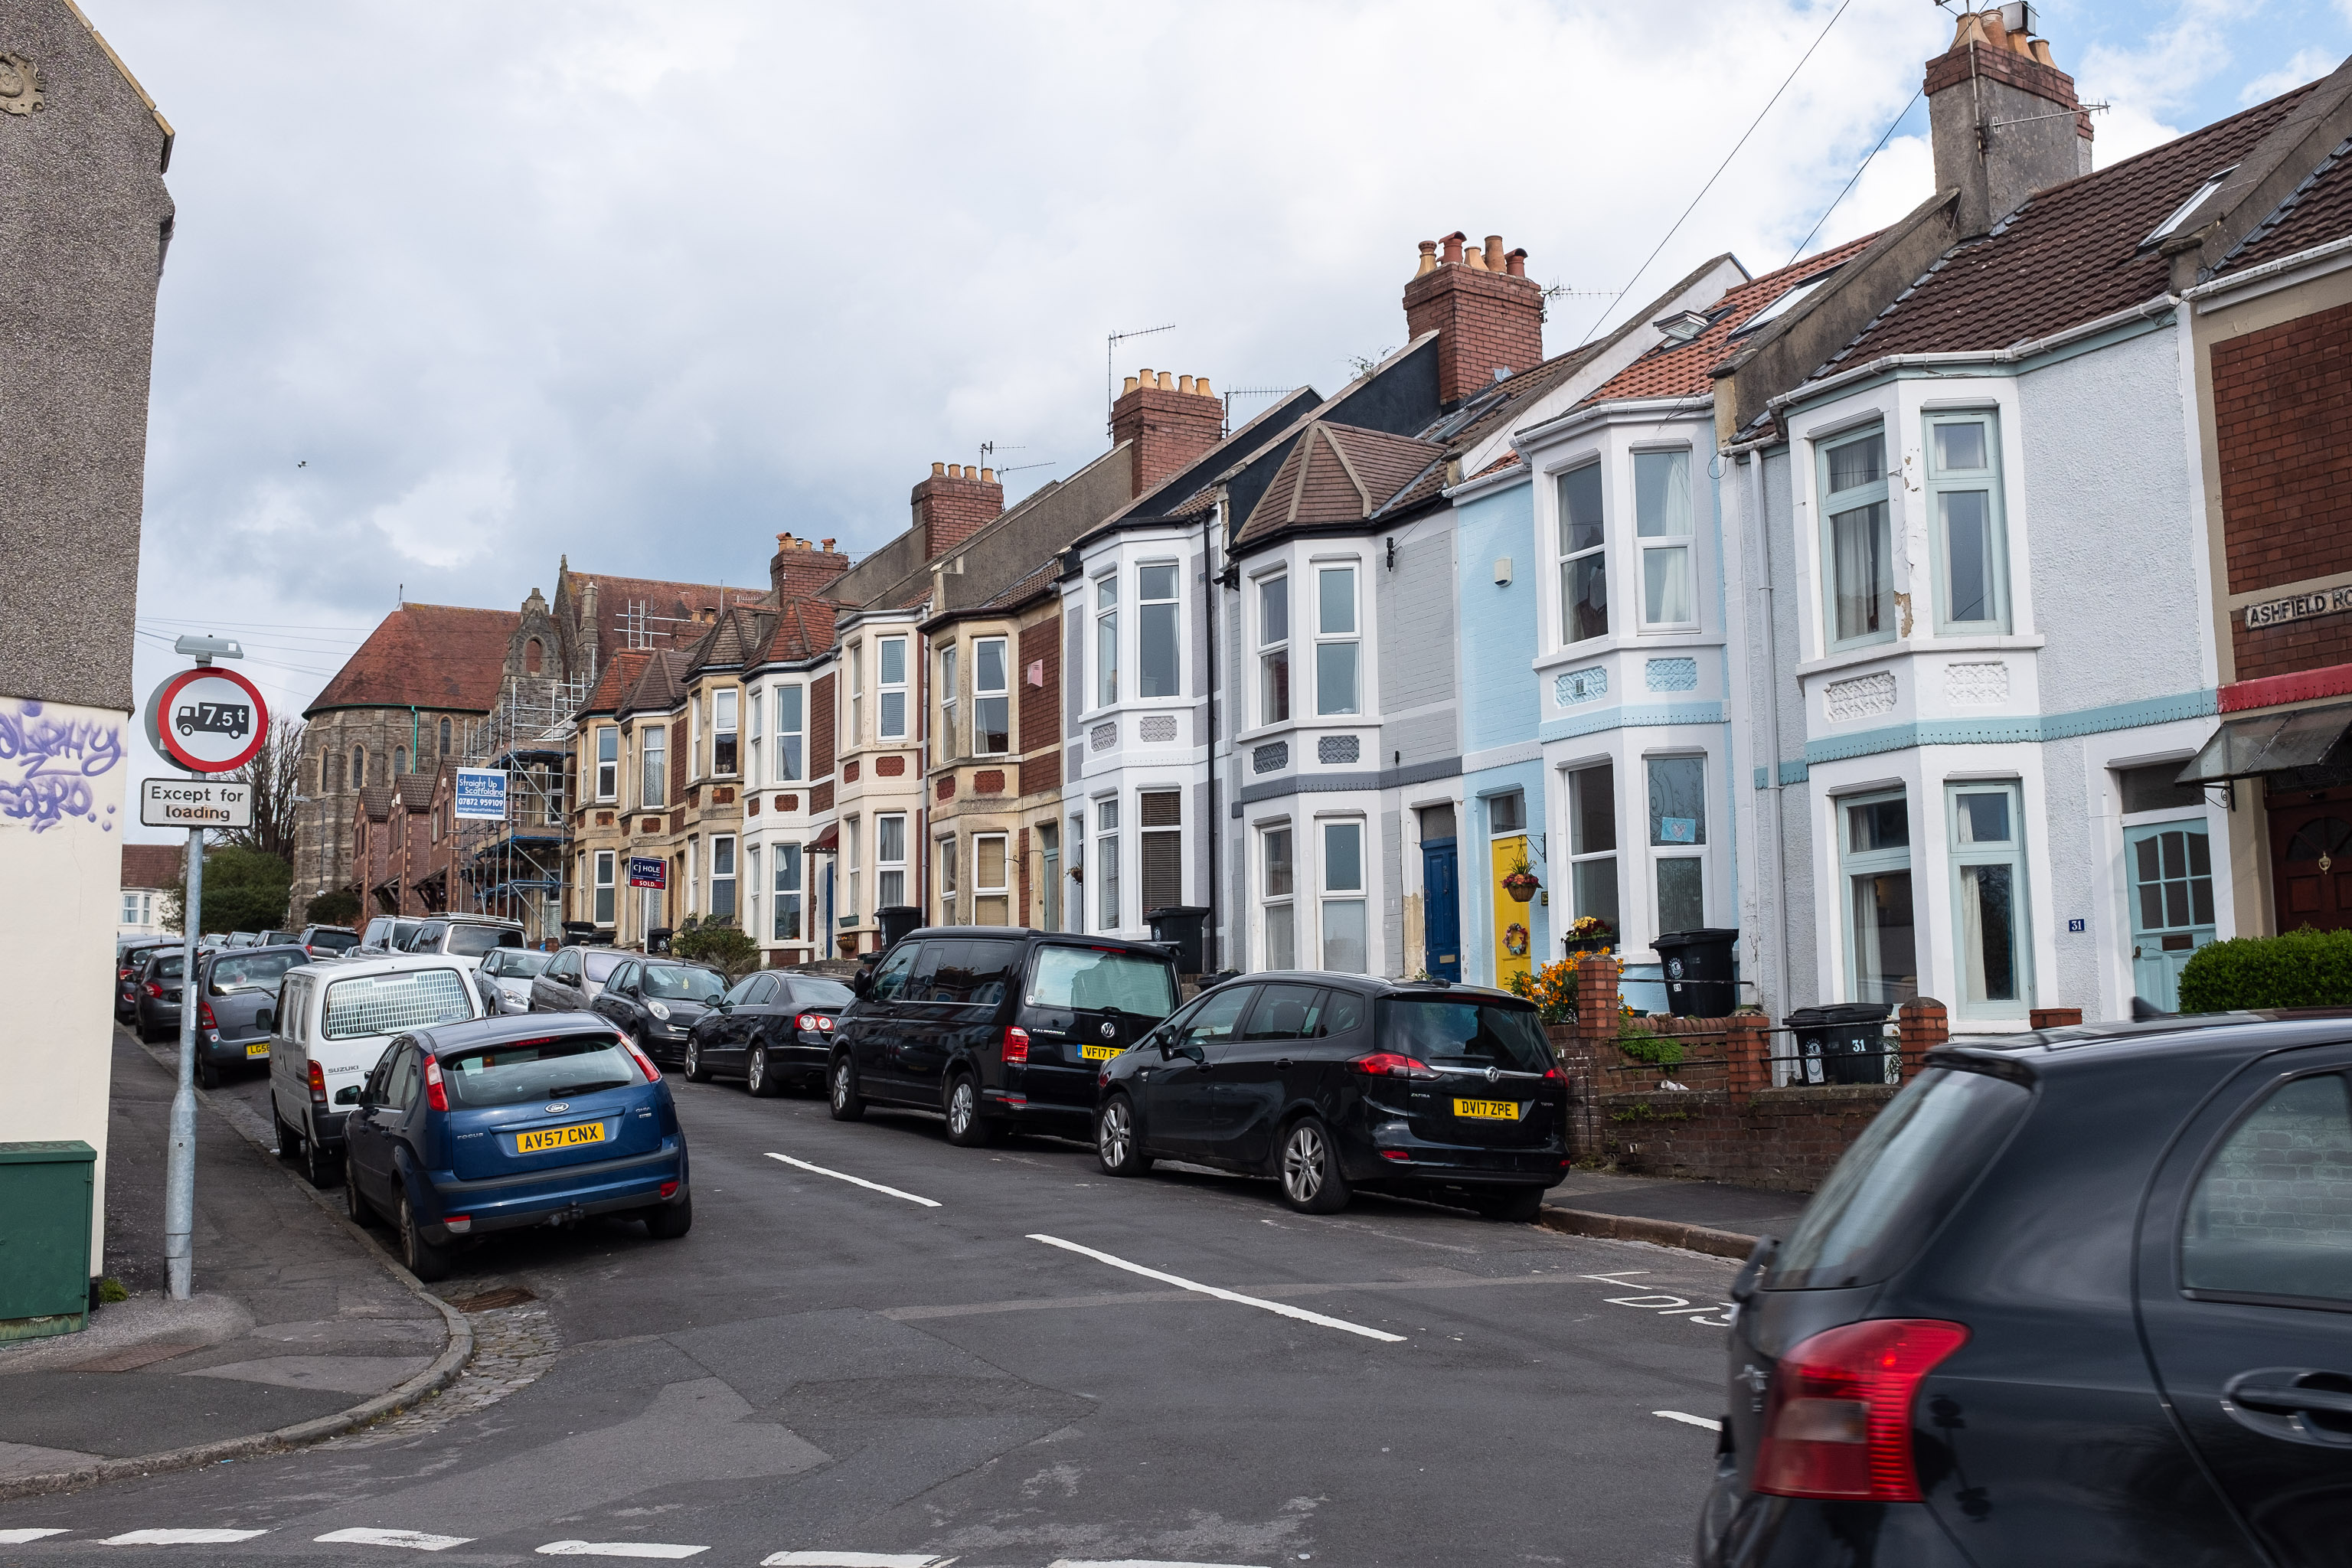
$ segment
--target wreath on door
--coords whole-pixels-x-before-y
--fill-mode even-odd
[[[1530,936],[1527,927],[1519,922],[1514,922],[1507,926],[1504,934],[1504,942],[1507,953],[1514,958],[1525,957],[1529,951]]]

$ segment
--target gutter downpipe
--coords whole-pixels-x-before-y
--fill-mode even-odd
[[[1774,1004],[1785,1013],[1789,998],[1784,797],[1781,770],[1781,738],[1777,684],[1778,666],[1776,608],[1769,527],[1764,513],[1760,454],[1748,453],[1738,460],[1747,472],[1748,500],[1759,550],[1759,595],[1763,627],[1768,795],[1771,809],[1770,837],[1774,872],[1770,892],[1774,944],[1770,966]]]
[[[1212,550],[1212,531],[1221,534],[1225,504],[1222,496],[1203,515],[1202,526],[1204,631],[1207,805],[1212,837],[1212,848],[1207,888],[1211,912],[1203,932],[1209,948],[1202,955],[1203,973],[1215,973],[1223,970],[1220,923],[1224,912],[1220,898],[1220,863],[1222,857],[1222,812],[1215,787],[1217,668],[1215,626],[1215,595],[1220,568]]]

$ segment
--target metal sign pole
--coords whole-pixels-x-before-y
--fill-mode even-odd
[[[173,1300],[188,1300],[192,1289],[192,1243],[194,1171],[195,1103],[194,1096],[194,1059],[198,1007],[197,961],[201,927],[204,835],[201,827],[190,828],[187,851],[186,890],[183,912],[184,943],[176,1088],[170,1115],[165,1204],[165,1246],[169,1294]]]

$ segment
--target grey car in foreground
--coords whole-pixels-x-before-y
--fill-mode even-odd
[[[277,999],[285,974],[293,968],[311,962],[308,952],[298,944],[235,949],[200,956],[196,996],[198,1011],[194,1068],[198,1084],[208,1089],[219,1087],[226,1074],[248,1068],[268,1068]]]

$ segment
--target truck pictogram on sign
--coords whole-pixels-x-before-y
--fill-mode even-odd
[[[174,718],[175,727],[182,737],[192,736],[197,730],[240,739],[252,732],[251,708],[244,704],[202,702],[180,705]]]

